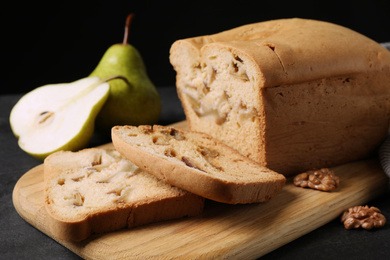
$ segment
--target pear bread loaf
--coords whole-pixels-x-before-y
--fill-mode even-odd
[[[44,185],[45,207],[49,216],[48,221],[49,229],[54,237],[68,241],[81,241],[96,233],[103,233],[160,221],[198,215],[203,211],[204,198],[172,186],[141,170],[114,149],[89,148],[76,152],[63,151],[57,152],[47,157],[44,162]]]
[[[315,168],[328,167],[364,158],[372,154],[384,139],[389,128],[390,106],[390,52],[378,43],[350,29],[326,22],[306,19],[293,18],[268,21],[246,25],[212,35],[200,36],[176,41],[172,44],[170,52],[170,61],[176,73],[176,86],[190,129],[209,134],[263,165],[282,174],[289,175]]]
[[[154,175],[172,185],[183,189],[208,199],[224,203],[237,204],[264,202],[272,198],[282,189],[286,180],[283,175],[270,170],[251,160],[232,148],[205,134],[172,127],[143,125],[138,127],[132,126],[116,126],[112,128],[112,140],[116,150],[132,160],[138,167]]]

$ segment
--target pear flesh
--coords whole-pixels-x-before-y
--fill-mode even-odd
[[[30,154],[38,159],[43,159],[50,154],[59,150],[78,150],[86,146],[92,136],[94,129],[94,123],[96,116],[107,99],[109,94],[109,84],[103,81],[98,77],[87,77],[71,83],[57,84],[46,85],[35,89],[23,96],[16,104],[13,108],[10,115],[10,124],[13,132],[18,139],[18,143],[21,149]]]
[[[159,94],[156,88],[148,76],[143,60],[137,49],[131,45],[126,43],[112,45],[105,53],[97,66],[90,76],[96,76],[103,78],[115,75],[120,75],[126,78],[130,85],[124,81],[116,79],[109,82],[110,86],[110,94],[106,102],[97,117],[96,123],[101,129],[110,131],[113,126],[118,125],[129,125],[152,124],[157,122],[160,116],[161,110],[161,102]]]

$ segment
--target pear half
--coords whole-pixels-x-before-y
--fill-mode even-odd
[[[107,99],[109,94],[109,84],[97,77],[88,77],[70,83],[46,85],[35,89],[23,96],[16,104],[13,108],[10,114],[10,124],[13,132],[18,139],[18,144],[22,150],[40,160],[42,160],[50,154],[56,151],[63,150],[69,150],[74,151],[85,147],[93,136],[95,119],[97,115]]]

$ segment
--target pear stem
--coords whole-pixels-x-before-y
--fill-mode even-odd
[[[100,84],[104,82],[107,82],[114,79],[120,79],[124,81],[125,81],[126,84],[130,87],[132,87],[132,85],[128,80],[126,77],[119,75],[115,75],[102,79],[100,80],[102,81],[99,81]]]
[[[77,98],[81,97],[85,95],[98,86],[111,80],[118,79],[120,79],[126,82],[126,84],[130,87],[132,87],[131,83],[128,81],[126,77],[119,75],[113,75],[102,79],[101,78],[96,82],[90,85],[79,93],[76,97]]]
[[[132,19],[134,15],[132,13],[128,15],[126,20],[125,29],[124,33],[123,44],[128,44],[129,30],[130,24]]]

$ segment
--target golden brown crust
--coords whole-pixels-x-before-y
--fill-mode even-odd
[[[176,46],[183,44],[191,46],[197,54],[208,53],[208,48],[226,48],[245,56],[249,59],[253,59],[254,63],[258,65],[259,72],[265,80],[263,87],[271,87],[283,84],[292,84],[340,75],[364,72],[382,67],[389,63],[390,59],[386,49],[374,41],[345,27],[326,22],[306,19],[296,18],[292,19],[283,19],[267,21],[246,25],[212,35],[195,37],[176,41],[171,48],[171,54],[176,51]]]

